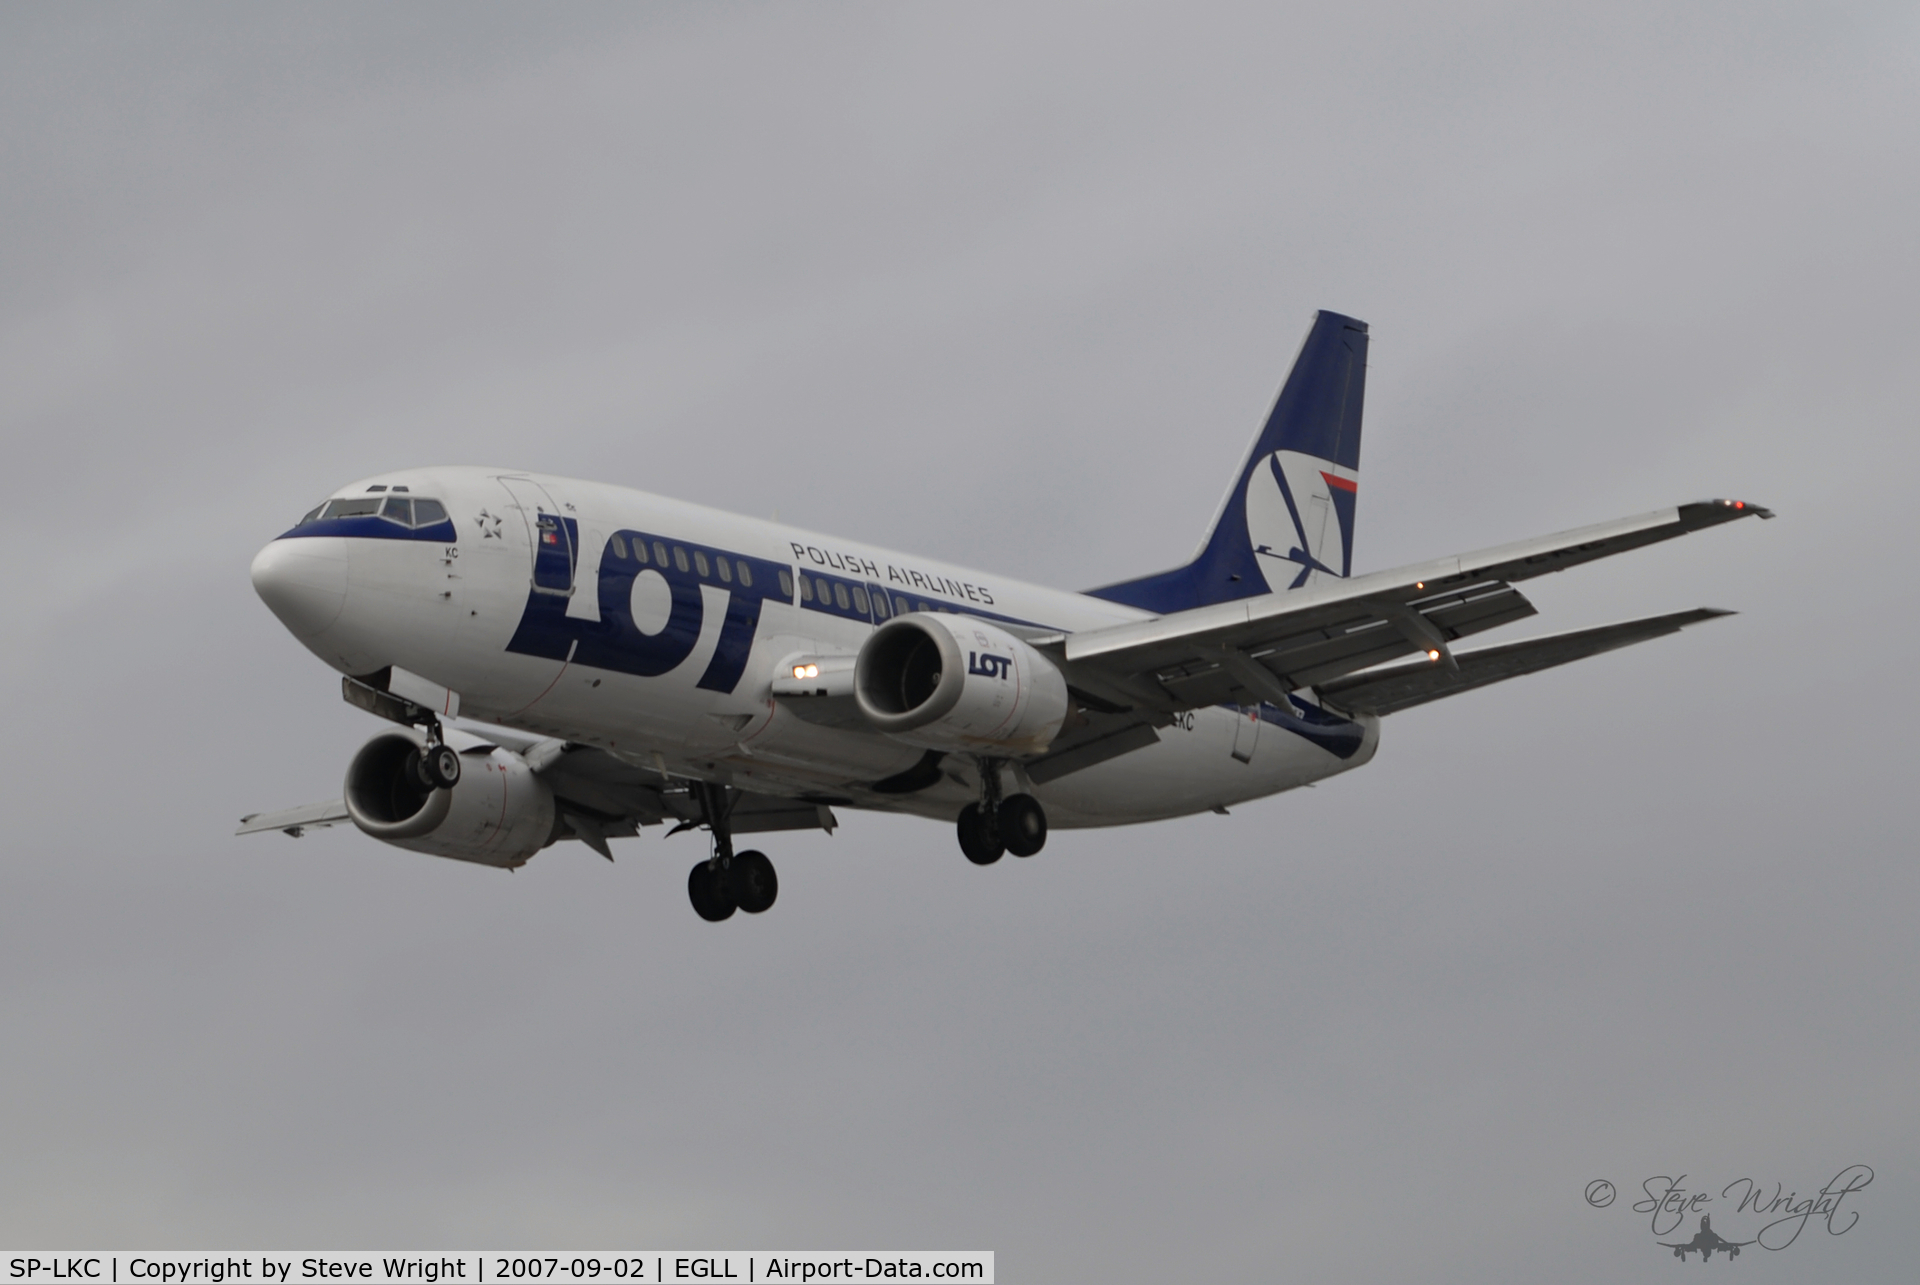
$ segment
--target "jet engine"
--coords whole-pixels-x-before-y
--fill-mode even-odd
[[[436,789],[426,784],[419,768],[424,736],[399,730],[382,733],[362,747],[349,766],[344,787],[345,804],[355,825],[371,837],[414,851],[500,867],[518,867],[555,837],[556,811],[551,790],[517,753],[480,743],[462,753],[462,771],[452,789]]]
[[[1017,756],[1040,755],[1059,732],[1070,705],[1063,674],[1038,651],[994,625],[962,616],[933,613],[909,613],[879,627],[858,652],[853,690],[860,710],[872,726],[906,743],[931,749]]]

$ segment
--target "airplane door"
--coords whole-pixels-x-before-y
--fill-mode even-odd
[[[1250,764],[1255,753],[1260,727],[1259,706],[1235,707],[1235,727],[1232,757],[1240,762]]]
[[[566,515],[544,486],[527,478],[501,477],[497,479],[508,492],[523,521],[530,548],[530,579],[533,592],[571,598],[578,557],[578,520]]]

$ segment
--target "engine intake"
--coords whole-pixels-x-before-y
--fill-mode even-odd
[[[552,791],[517,754],[494,746],[478,746],[463,753],[464,767],[453,789],[434,789],[422,783],[418,764],[425,740],[421,734],[396,730],[379,734],[360,749],[349,766],[344,787],[346,808],[356,826],[370,836],[409,850],[500,867],[517,867],[552,840],[557,825]]]
[[[860,710],[872,726],[908,744],[947,751],[988,751],[1014,756],[1042,754],[1059,731],[1069,707],[1065,678],[1045,656],[1000,628],[972,618],[934,613],[909,613],[880,626],[861,649],[855,666],[854,693]]]

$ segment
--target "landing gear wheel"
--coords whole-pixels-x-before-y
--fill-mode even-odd
[[[994,814],[983,811],[978,804],[970,804],[961,811],[957,823],[958,839],[963,852],[973,864],[985,866],[998,861],[1005,850],[998,833]]]
[[[718,922],[729,918],[736,910],[736,903],[725,872],[713,869],[708,861],[703,861],[693,866],[688,879],[688,891],[690,900],[697,914],[707,922]]]
[[[1001,802],[997,815],[997,829],[1007,851],[1020,858],[1029,857],[1039,852],[1045,844],[1048,831],[1047,821],[1040,803],[1031,795],[1021,793],[1009,796]]]
[[[426,746],[421,752],[421,775],[433,789],[452,789],[459,781],[461,774],[461,763],[459,754],[451,747],[444,744]]]
[[[756,850],[748,850],[735,855],[727,874],[732,898],[740,910],[750,914],[759,914],[770,908],[777,898],[778,882],[774,866],[764,854]]]

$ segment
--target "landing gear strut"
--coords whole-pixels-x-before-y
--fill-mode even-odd
[[[1005,851],[1023,859],[1038,853],[1045,844],[1048,828],[1043,808],[1033,796],[1021,792],[1002,798],[1000,792],[1001,760],[982,757],[979,761],[982,785],[982,801],[964,807],[956,822],[960,847],[969,860],[978,865],[993,865]]]
[[[729,919],[736,909],[759,915],[774,904],[778,891],[778,877],[770,860],[757,849],[734,853],[725,787],[705,782],[696,782],[693,788],[713,838],[713,856],[691,868],[688,880],[689,899],[698,915],[711,923]]]

